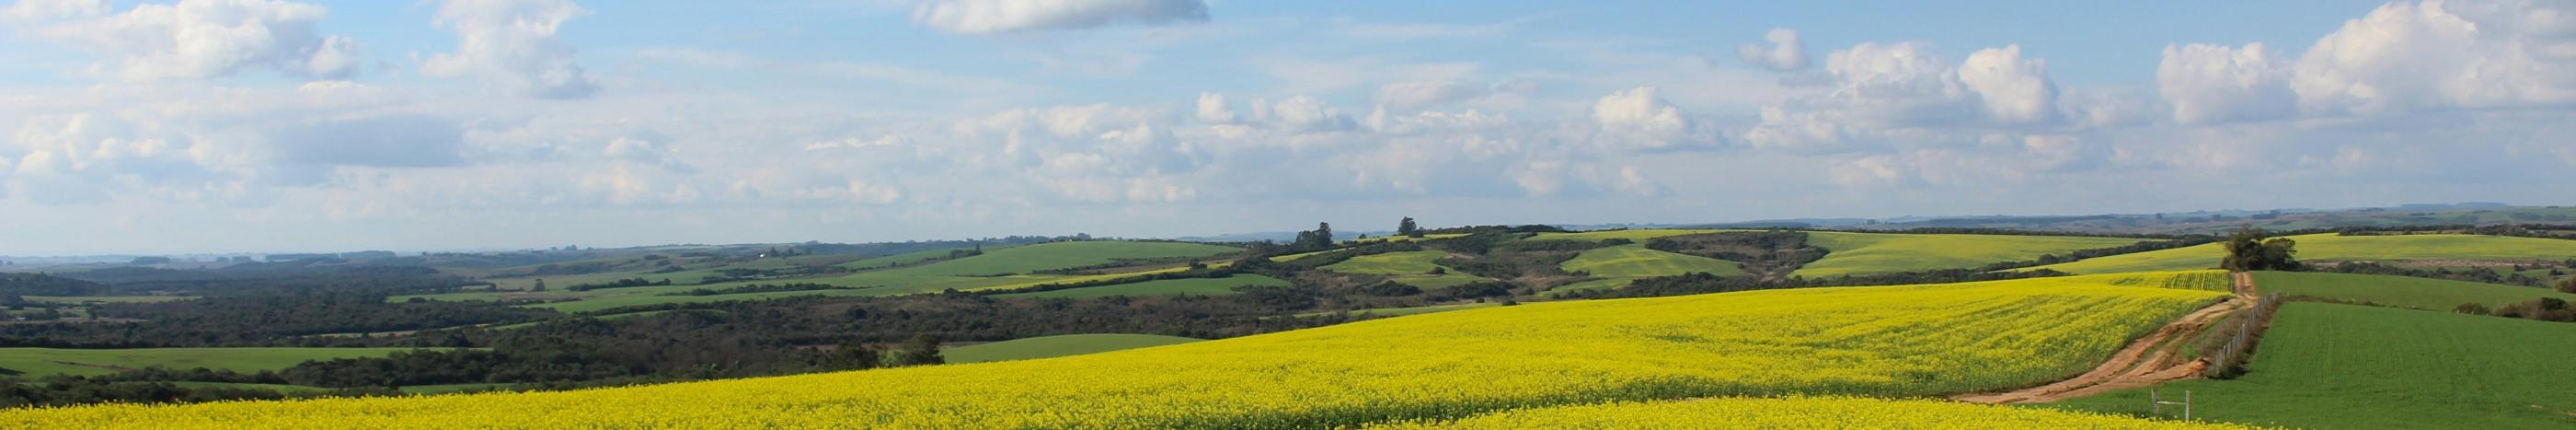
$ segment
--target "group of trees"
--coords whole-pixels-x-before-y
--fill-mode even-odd
[[[2266,238],[2265,231],[2246,225],[2228,236],[2223,242],[2227,254],[2221,261],[2221,268],[2234,271],[2285,270],[2299,270],[2302,266],[2295,258],[2295,240],[2283,237]]]

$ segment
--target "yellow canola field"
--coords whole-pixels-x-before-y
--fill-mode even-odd
[[[1054,359],[907,368],[560,392],[475,394],[403,398],[352,398],[159,406],[115,405],[0,411],[0,428],[372,428],[577,427],[791,428],[822,427],[960,428],[1328,428],[1407,420],[1453,419],[1508,409],[1717,396],[1798,394],[1915,397],[2029,386],[2081,373],[2133,338],[2224,295],[2215,291],[2117,286],[2118,277],[2081,277],[1920,286],[1795,289],[1655,298],[1538,303],[1385,319],[1264,335]]]
[[[1896,400],[1842,397],[1794,397],[1790,398],[1729,398],[1647,403],[1618,403],[1512,410],[1457,420],[1371,426],[1379,430],[1513,429],[1621,429],[1654,430],[1693,428],[1838,429],[2008,429],[2072,428],[2093,429],[2241,429],[2245,426],[2145,419],[2125,416],[2035,408],[2019,408],[1930,400]]]

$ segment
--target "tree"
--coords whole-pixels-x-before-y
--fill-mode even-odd
[[[909,366],[945,364],[945,359],[940,353],[940,343],[938,339],[929,335],[924,334],[915,336],[906,342],[901,350],[897,351],[894,357],[893,366]]]
[[[874,368],[884,365],[881,353],[873,347],[857,340],[851,340],[839,344],[829,356],[829,362],[831,366],[839,369],[860,370]]]
[[[1314,250],[1330,248],[1334,241],[1329,223],[1319,223],[1318,229],[1300,232],[1292,246],[1298,249]]]
[[[2295,259],[2295,241],[2287,238],[2273,238],[2265,240],[2265,231],[2252,227],[2249,223],[2233,233],[2223,242],[2227,253],[2221,264],[2222,268],[2235,271],[2278,270],[2298,270],[2300,266]]]
[[[1415,220],[1409,217],[1403,217],[1400,222],[1396,232],[1397,235],[1416,238],[1424,237],[1424,232],[1418,226]]]
[[[546,286],[544,280],[540,278],[534,280],[531,291],[536,292],[542,292],[546,291]]]

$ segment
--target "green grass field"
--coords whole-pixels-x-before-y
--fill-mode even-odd
[[[1196,338],[1140,334],[1074,334],[1019,339],[942,349],[941,353],[948,363],[968,363],[1047,358],[1087,354],[1202,341]]]
[[[2261,425],[2315,428],[2370,428],[2553,429],[2576,428],[2576,389],[2571,389],[2568,357],[2576,357],[2576,324],[2558,323],[2389,308],[2315,303],[2289,303],[2281,310],[2256,353],[2247,374],[2236,380],[2188,380],[2166,383],[2159,388],[2170,397],[2191,390],[2196,418]],[[2147,389],[2131,389],[2042,406],[2130,414],[2148,413]]]
[[[1811,277],[1949,269],[1975,268],[1998,262],[2031,260],[2047,254],[2062,254],[2078,250],[2116,247],[2141,242],[2147,239],[2057,236],[1862,233],[1817,231],[1808,233],[1808,244],[1826,249],[1830,252],[1821,259],[1802,266],[1795,274]]]
[[[1080,241],[1039,244],[988,250],[982,255],[898,270],[918,275],[951,276],[1022,274],[1037,271],[1109,264],[1120,260],[1195,257],[1209,257],[1242,251],[1238,248],[1206,244],[1179,242]]]
[[[2386,236],[2343,236],[2329,233],[2289,237],[2297,242],[2297,258],[2303,261],[2364,261],[2449,260],[2561,260],[2576,257],[2576,240],[2551,239],[2474,235],[2440,234]],[[2214,243],[2189,247],[2101,257],[2040,267],[2073,273],[2111,273],[2215,268],[2224,252],[2221,244]]]
[[[1635,280],[1632,278],[1610,278],[1592,280],[1563,285],[1552,288],[1539,294],[1546,297],[1556,297],[1567,293],[1586,290],[1616,288],[1623,287]]]
[[[1358,256],[1334,264],[1320,267],[1325,270],[1345,273],[1383,275],[1417,275],[1426,274],[1438,267],[1436,261],[1449,255],[1445,252],[1434,250],[1395,252]]]
[[[1611,239],[1626,239],[1642,243],[1650,239],[1670,236],[1719,232],[1728,230],[1691,229],[1631,229],[1627,230],[1610,230],[1567,233],[1540,233],[1526,240],[1551,240],[1596,241]]]
[[[1393,281],[1425,289],[1443,288],[1487,280],[1480,277],[1452,271],[1439,275],[1428,274],[1435,268],[1440,268],[1436,261],[1447,256],[1447,252],[1432,250],[1395,252],[1354,257],[1338,263],[1320,267],[1324,270],[1346,273],[1389,276]]]
[[[1498,302],[1479,302],[1477,303],[1467,303],[1399,308],[1385,308],[1348,311],[1349,314],[1356,316],[1374,316],[1387,317],[1413,315],[1462,310],[1501,306]],[[1327,311],[1296,314],[1301,317],[1329,315],[1339,313],[1343,311]]]
[[[1155,295],[1228,295],[1237,293],[1232,289],[1238,286],[1258,285],[1263,286],[1288,286],[1288,282],[1267,276],[1248,274],[1240,274],[1222,278],[1196,278],[1160,280],[1094,287],[1027,293],[1003,294],[995,297],[1026,297],[1095,298],[1116,295],[1136,296]]]
[[[1744,274],[1738,262],[1647,249],[1643,244],[1631,244],[1587,250],[1560,264],[1560,269],[1569,272],[1587,272],[1594,276],[1602,277],[1625,278],[1678,275],[1696,272],[1705,272],[1723,276],[1733,276]]]
[[[2447,312],[2464,303],[2479,303],[2492,308],[2548,296],[2576,302],[2576,294],[2568,294],[2542,288],[2408,277],[2329,273],[2273,272],[2255,272],[2257,287],[2266,292],[2279,292],[2291,296],[2304,296],[2351,301],[2366,301],[2378,305]]]
[[[842,263],[838,266],[854,270],[870,270],[912,264],[947,257],[953,251],[963,249],[973,249],[969,248],[953,248],[930,250],[876,257]],[[1007,247],[1001,246],[985,247],[986,250],[997,251]]]
[[[207,368],[232,370],[246,372],[283,369],[306,361],[342,358],[379,357],[414,348],[309,348],[287,347],[246,347],[238,348],[72,349],[40,348],[0,348],[0,369],[22,372],[24,376],[67,375],[82,376],[111,374],[124,369],[138,369],[155,365],[175,369]]]
[[[523,305],[574,313],[638,306],[765,299],[796,296],[885,296],[941,292],[950,288],[963,291],[1018,288],[1048,283],[1075,282],[1116,278],[1158,271],[1183,270],[1179,267],[1099,275],[1065,275],[1019,274],[1000,276],[978,276],[1099,265],[1125,260],[1212,256],[1241,251],[1237,248],[1190,243],[1105,241],[1064,242],[990,249],[983,255],[922,265],[825,277],[741,281],[696,285],[673,285],[607,289],[578,292],[547,292],[545,297],[567,297],[579,300]],[[718,290],[749,285],[807,283],[857,288],[853,290],[818,290],[700,296],[667,296],[663,294],[702,289]],[[495,300],[529,295],[501,292],[467,292],[388,298],[394,302],[420,297],[436,300]]]

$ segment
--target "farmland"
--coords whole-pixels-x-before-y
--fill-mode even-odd
[[[2281,310],[2246,376],[2233,380],[2193,380],[2173,382],[2160,387],[2168,395],[2191,390],[2196,417],[2225,422],[2317,428],[2384,428],[2406,423],[2428,427],[2499,429],[2526,428],[2566,428],[2576,425],[2576,390],[2568,390],[2563,372],[2566,357],[2576,356],[2576,325],[2401,309],[2314,303],[2291,303]],[[2146,390],[2127,390],[2047,405],[2051,407],[2115,413],[2146,413]]]
[[[970,363],[1059,357],[1202,341],[1198,339],[1184,337],[1134,334],[1075,334],[1027,338],[952,348],[941,351],[949,363]]]
[[[1346,273],[1388,276],[1396,281],[1422,288],[1441,288],[1485,280],[1475,276],[1451,272],[1437,264],[1437,260],[1448,256],[1446,252],[1434,250],[1423,250],[1385,253],[1359,256],[1338,263],[1320,267],[1324,270]],[[1433,274],[1436,270],[1444,273]]]
[[[2257,284],[2267,291],[2281,292],[2286,295],[2313,297],[2340,301],[2363,302],[2384,306],[2448,312],[2465,303],[2478,303],[2492,308],[2547,297],[2576,301],[2576,295],[2539,288],[2408,277],[2328,273],[2271,272],[2254,273]]]
[[[2297,242],[2298,258],[2306,261],[2498,260],[2558,260],[2576,257],[2576,241],[2553,239],[2457,234],[2383,235],[2345,236],[2333,234],[2314,234],[2288,237]],[[2108,273],[2215,268],[2223,251],[2222,245],[2214,243],[2196,246],[2094,258],[2038,267],[2072,273]]]
[[[412,348],[301,348],[245,347],[239,348],[80,349],[28,348],[0,348],[0,367],[32,376],[51,375],[107,375],[122,369],[136,369],[155,366],[177,369],[200,367],[241,371],[274,370],[286,368],[305,361],[357,357],[383,356]]]
[[[1112,264],[1127,261],[1208,257],[1241,251],[1232,247],[1176,242],[1074,241],[987,249],[984,254],[957,259],[835,276],[739,281],[702,284],[695,283],[716,272],[711,269],[669,273],[654,276],[678,276],[668,285],[538,293],[520,292],[464,292],[390,297],[388,301],[404,301],[412,299],[490,301],[510,299],[547,299],[559,301],[524,306],[573,313],[642,306],[765,299],[800,296],[882,296],[939,292],[947,289],[968,290],[1017,288],[1049,283],[1110,279],[1148,272],[1077,275],[1035,274],[1031,272]],[[762,259],[774,263],[746,263],[726,267],[840,264],[845,267],[853,266],[913,264],[949,255],[947,249],[852,261],[842,256],[803,256],[786,259]],[[700,289],[717,290],[751,285],[805,283],[854,288],[849,290],[818,290],[709,295],[666,295]],[[547,278],[550,285],[569,281],[605,282],[639,275],[626,272]]]
[[[1644,242],[1651,239],[1672,236],[1718,232],[1723,230],[1689,229],[1629,229],[1625,230],[1610,230],[1564,233],[1544,233],[1533,236],[1530,240],[1598,241],[1613,239],[1622,239],[1638,242]]]
[[[1732,276],[1744,274],[1738,262],[1647,249],[1641,244],[1629,244],[1588,250],[1562,263],[1559,268],[1568,272],[1583,272],[1602,277],[1623,278],[1676,275],[1695,272],[1704,272],[1724,276]]]
[[[2047,254],[2062,254],[2079,250],[2117,247],[2145,241],[2144,239],[2064,236],[1864,233],[1815,231],[1807,233],[1808,243],[1831,251],[1821,259],[1802,266],[1795,274],[1813,277],[1855,274],[1973,268],[1996,262],[2032,260]],[[2197,267],[2178,267],[2169,270],[2185,270]]]
[[[1223,278],[1191,278],[1158,280],[1103,286],[1027,293],[1001,294],[995,297],[1034,297],[1093,298],[1120,295],[1132,296],[1189,294],[1194,295],[1220,295],[1235,294],[1234,287],[1251,285],[1266,286],[1287,286],[1289,282],[1261,275],[1239,274]]]
[[[1811,394],[1907,397],[2021,386],[2071,375],[2143,333],[2222,294],[2210,291],[2112,286],[2103,277],[1917,286],[1800,289],[1642,299],[1527,304],[1378,320],[1248,337],[1062,358],[562,392],[154,406],[116,405],[0,412],[0,423],[116,429],[184,422],[221,426],[404,428],[476,420],[609,426],[741,427],[863,422],[902,427],[1004,426],[1329,427],[1415,419],[1455,419],[1487,411],[1608,401],[1641,401],[1739,394]]]

